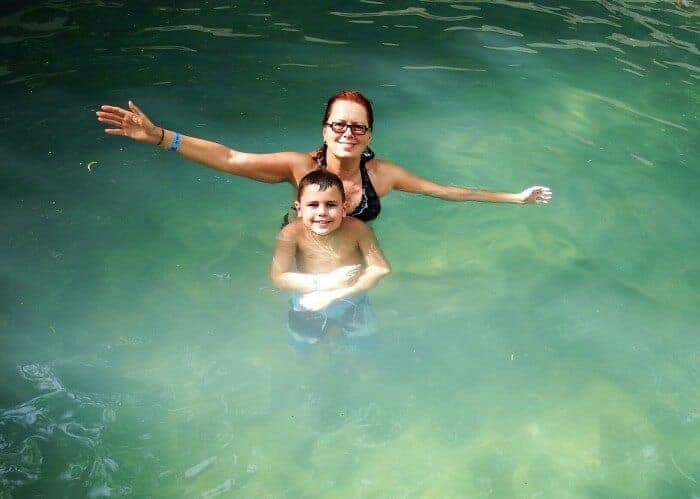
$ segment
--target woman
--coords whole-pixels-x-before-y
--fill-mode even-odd
[[[254,154],[237,151],[217,143],[188,136],[154,125],[134,103],[129,100],[129,110],[105,105],[97,112],[98,122],[114,127],[104,131],[112,135],[120,135],[175,151],[186,158],[220,171],[269,183],[289,182],[296,188],[300,179],[310,171],[319,168],[324,168],[340,177],[345,188],[348,214],[364,221],[374,220],[380,212],[380,198],[394,189],[426,195],[452,201],[477,201],[519,203],[547,203],[552,196],[548,187],[532,186],[517,194],[476,190],[462,187],[440,185],[419,177],[388,161],[376,158],[368,146],[372,139],[373,113],[371,102],[356,90],[343,90],[329,99],[322,122],[323,147],[313,153],[285,152],[265,154]]]

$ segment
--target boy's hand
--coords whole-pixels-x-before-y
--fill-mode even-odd
[[[310,311],[317,311],[325,307],[337,299],[336,293],[329,291],[315,291],[304,295],[299,302],[302,307]]]
[[[333,289],[345,287],[352,285],[358,278],[361,272],[361,265],[357,264],[358,265],[351,265],[340,267],[326,274],[323,279],[323,288],[328,289]]]

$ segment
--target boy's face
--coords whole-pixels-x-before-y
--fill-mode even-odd
[[[338,229],[346,212],[340,191],[337,187],[330,187],[325,190],[321,191],[318,185],[311,184],[306,186],[303,191],[299,201],[294,203],[298,214],[306,228],[319,235],[326,235]]]

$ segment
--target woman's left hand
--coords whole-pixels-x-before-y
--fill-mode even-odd
[[[551,191],[549,187],[541,186],[532,186],[519,193],[518,197],[521,203],[525,204],[538,203],[546,204],[550,201],[552,196]]]

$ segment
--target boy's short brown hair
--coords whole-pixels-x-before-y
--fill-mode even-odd
[[[338,176],[324,169],[318,169],[312,171],[304,176],[300,181],[297,190],[296,200],[300,201],[304,189],[310,185],[319,185],[319,190],[324,191],[329,188],[335,187],[339,190],[343,203],[345,200],[345,194],[342,181]]]

